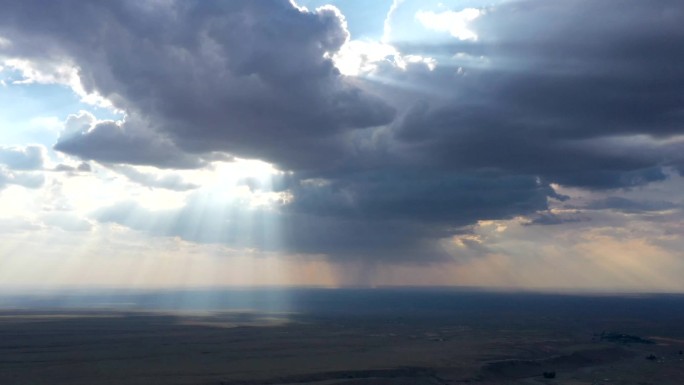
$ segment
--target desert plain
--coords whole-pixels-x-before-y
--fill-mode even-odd
[[[83,295],[79,305],[49,301],[19,306],[19,298],[7,300],[0,314],[0,384],[21,385],[114,385],[266,385],[304,384],[315,385],[409,384],[556,384],[579,385],[602,384],[684,384],[684,297],[669,295],[590,295],[499,293],[440,290],[302,290],[289,292],[288,309],[272,306],[268,309],[256,298],[254,309],[224,305],[220,300],[211,306],[151,308],[150,298],[164,298],[168,293],[126,298],[126,306],[94,306],[96,299]],[[213,293],[214,298],[235,295],[235,292]]]

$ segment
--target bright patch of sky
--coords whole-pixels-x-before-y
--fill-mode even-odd
[[[385,38],[386,42],[398,43],[396,44],[423,42],[429,41],[434,44],[454,38],[441,32],[452,28],[462,31],[468,30],[470,33],[460,32],[456,35],[470,39],[477,33],[468,29],[468,22],[474,20],[472,16],[477,10],[486,8],[505,1],[501,0],[486,1],[478,0],[464,0],[442,1],[438,0],[418,1],[404,1],[398,0],[398,4],[392,13],[391,18],[386,21],[390,31]],[[451,14],[461,15],[466,17],[458,17],[457,25],[453,25]],[[428,15],[433,15],[433,17],[424,17]]]
[[[22,74],[17,71],[6,68],[0,72],[0,144],[7,146],[22,146],[28,144],[39,144],[46,147],[51,158],[55,155],[51,148],[56,142],[64,122],[69,115],[81,110],[89,111],[101,119],[119,119],[122,115],[109,109],[86,103],[69,86],[61,84],[24,83]]]
[[[473,8],[467,8],[460,11],[446,11],[442,12],[420,11],[416,14],[416,18],[427,28],[432,30],[451,33],[450,35],[460,40],[477,40],[477,34],[470,28],[468,24],[480,16],[483,11]]]

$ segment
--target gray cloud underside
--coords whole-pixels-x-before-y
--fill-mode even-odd
[[[476,218],[483,219],[507,218],[525,214],[532,214],[547,207],[547,196],[553,195],[553,190],[532,178],[495,175],[483,176],[463,176],[437,182],[434,176],[416,175],[398,175],[393,185],[387,185],[387,181],[370,181],[365,178],[347,190],[340,186],[330,185],[320,188],[304,183],[294,187],[295,202],[278,208],[249,207],[248,202],[223,200],[205,192],[194,192],[183,208],[175,210],[157,211],[148,210],[133,202],[124,202],[98,210],[92,217],[98,221],[116,223],[157,235],[176,236],[197,242],[224,243],[239,247],[310,254],[326,253],[349,260],[368,257],[406,261],[413,260],[431,261],[448,258],[448,254],[434,241],[460,232]],[[378,191],[357,192],[367,184]],[[410,189],[407,180],[414,182]],[[454,196],[454,191],[460,191],[460,195]]]
[[[549,186],[553,183],[599,190],[633,187],[666,179],[665,166],[684,170],[683,150],[684,84],[684,5],[679,1],[646,2],[637,0],[512,1],[492,8],[472,24],[479,40],[434,45],[398,44],[403,53],[434,56],[441,62],[433,72],[417,62],[404,71],[385,64],[368,80],[343,78],[327,57],[338,50],[347,36],[339,17],[329,9],[307,14],[294,9],[287,1],[172,1],[156,4],[126,1],[83,4],[79,1],[47,2],[8,1],[0,17],[0,34],[15,43],[8,54],[40,60],[67,58],[78,65],[85,87],[106,97],[129,115],[125,123],[102,122],[64,133],[56,147],[59,151],[107,163],[147,164],[168,168],[202,167],[206,153],[215,152],[266,160],[294,172],[278,185],[294,194],[293,202],[268,213],[269,223],[289,223],[280,229],[281,244],[289,250],[349,257],[362,255],[392,258],[441,254],[433,242],[481,219],[508,218],[547,210],[547,198],[563,199]],[[200,241],[217,241],[266,247],[273,242],[244,235],[237,225],[228,226],[191,201],[185,209],[158,217],[137,206],[116,207],[97,213],[97,218],[143,229],[158,225],[157,231]],[[259,235],[258,220],[243,225]],[[540,215],[536,224],[552,223],[556,219]]]
[[[40,170],[43,166],[45,159],[44,148],[39,146],[13,147],[0,147],[0,163],[5,165],[9,168],[15,170]]]
[[[95,160],[103,163],[124,164],[151,164],[161,168],[171,168],[182,169],[197,168],[207,164],[200,157],[184,153],[170,140],[165,136],[151,129],[144,121],[133,116],[129,116],[123,121],[97,121],[92,115],[84,113],[68,117],[64,129],[57,143],[54,147],[56,150],[77,156],[85,160]]]
[[[0,190],[12,185],[21,186],[27,188],[36,189],[42,187],[45,181],[45,177],[39,171],[43,169],[45,160],[45,150],[43,147],[30,145],[25,147],[4,147],[0,146]]]
[[[85,162],[81,162],[78,166],[73,166],[65,164],[59,164],[55,166],[54,171],[59,172],[63,172],[71,174],[82,173],[87,173],[92,171],[92,168],[89,163]]]
[[[45,182],[45,178],[41,173],[11,171],[4,168],[0,167],[0,190],[1,190],[11,185],[21,186],[26,188],[35,189],[42,187]]]
[[[684,60],[684,29],[680,22],[684,16],[684,6],[678,1],[664,1],[654,4],[635,1],[601,1],[570,0],[561,2],[527,1],[511,2],[497,7],[473,23],[473,29],[478,32],[478,41],[438,46],[405,46],[405,50],[435,56],[464,54],[452,60],[453,67],[463,66],[466,76],[458,75],[453,68],[439,68],[433,76],[435,89],[445,92],[448,87],[452,89],[444,100],[416,105],[396,125],[396,140],[407,147],[421,161],[451,169],[494,168],[513,172],[539,175],[552,182],[598,189],[634,186],[666,178],[660,167],[680,165],[683,157],[680,143],[674,152],[670,144],[653,145],[647,141],[619,141],[610,139],[642,135],[662,139],[683,135],[684,97],[680,90],[684,84],[684,69],[677,64]]]
[[[250,209],[245,202],[217,202],[204,195],[196,195],[186,206],[178,210],[153,211],[145,209],[134,202],[124,202],[96,211],[92,219],[105,223],[116,223],[154,235],[169,236],[178,236],[194,242],[227,244],[236,248],[256,248],[261,250],[291,253],[316,254],[326,253],[331,256],[348,260],[371,258],[382,260],[406,261],[415,260],[431,261],[449,258],[444,250],[434,242],[436,236],[445,237],[452,233],[449,229],[413,221],[391,220],[374,221],[355,218],[338,218],[270,210],[261,208]]]
[[[160,176],[139,171],[132,167],[123,165],[112,165],[110,168],[120,174],[125,176],[131,181],[150,188],[160,188],[177,191],[185,191],[199,188],[200,186],[184,181],[183,178],[178,175],[168,175]]]
[[[607,209],[625,212],[628,213],[639,213],[665,211],[680,208],[677,204],[667,201],[655,201],[633,200],[621,197],[612,196],[606,198],[594,201],[589,203],[586,208],[594,210],[600,210]]]

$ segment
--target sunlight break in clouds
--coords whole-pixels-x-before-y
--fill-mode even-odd
[[[469,23],[481,16],[483,13],[481,10],[473,8],[467,8],[460,11],[447,11],[441,12],[423,11],[419,11],[416,15],[417,20],[421,22],[426,28],[441,32],[448,32],[454,37],[460,40],[478,40],[477,34],[469,28]]]
[[[423,63],[431,70],[435,69],[437,65],[436,59],[414,55],[402,55],[396,48],[391,45],[377,42],[367,41],[352,40],[346,43],[341,48],[332,58],[336,66],[342,74],[349,76],[365,76],[373,73],[383,64],[392,66],[405,71],[409,63]]]

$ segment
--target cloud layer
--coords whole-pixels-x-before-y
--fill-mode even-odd
[[[176,211],[152,212],[129,200],[98,210],[94,218],[154,233],[193,240],[352,259],[358,258],[431,260],[449,257],[439,241],[466,232],[477,222],[529,216],[535,225],[564,222],[546,210],[567,198],[556,191],[558,185],[611,193],[667,180],[669,168],[684,171],[684,66],[684,6],[681,1],[667,0],[655,4],[636,0],[507,1],[490,7],[416,13],[415,17],[435,34],[444,34],[440,42],[390,41],[395,48],[366,68],[364,76],[342,76],[333,60],[350,38],[343,15],[330,6],[307,12],[286,1],[215,1],[107,2],[7,0],[0,15],[0,57],[74,67],[83,92],[100,95],[125,114],[123,120],[98,120],[87,111],[70,116],[54,149],[83,160],[99,162],[143,185],[185,192],[199,186],[178,178],[141,173],[131,166],[147,165],[165,169],[203,169],[219,156],[264,160],[287,172],[274,177],[273,190],[288,196],[273,207],[251,210],[251,222],[237,226],[226,219],[247,217],[243,203],[230,201],[207,203],[207,197],[198,192]],[[37,182],[8,177],[9,170],[31,170],[42,167],[40,150],[0,148],[0,162],[8,166],[2,183],[33,185]],[[582,207],[593,210],[647,211],[672,207],[662,203],[628,201],[608,196]],[[358,61],[367,64],[370,54]]]

